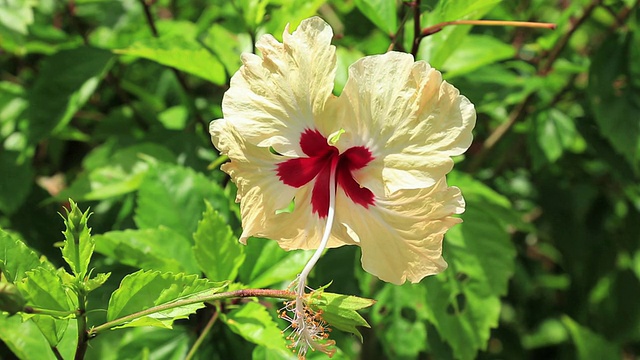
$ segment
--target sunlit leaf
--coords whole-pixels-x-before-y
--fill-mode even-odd
[[[79,279],[83,279],[87,273],[89,264],[95,245],[95,241],[90,234],[91,230],[87,224],[90,215],[88,209],[83,213],[74,201],[70,201],[71,210],[67,212],[65,222],[66,228],[64,232],[65,240],[62,249],[62,255],[71,268],[73,272]]]
[[[151,60],[166,66],[172,67],[210,81],[215,84],[223,84],[226,80],[225,69],[218,59],[198,42],[194,39],[172,35],[137,40],[130,46],[126,48],[114,50],[116,54],[130,55]]]
[[[258,288],[266,287],[283,282],[289,282],[293,281],[303,268],[312,255],[312,251],[284,251],[278,246],[277,242],[264,239],[251,238],[248,242],[245,252],[247,257],[243,265],[240,270],[240,277],[243,282],[251,287]]]
[[[4,277],[13,283],[17,283],[26,276],[26,271],[35,269],[41,266],[41,262],[38,255],[28,247],[18,238],[0,229],[0,269]]]
[[[238,309],[230,311],[228,314],[224,314],[221,318],[232,331],[249,341],[268,348],[283,350],[287,349],[285,340],[283,334],[265,307],[256,302],[249,302]]]
[[[354,334],[362,341],[363,339],[361,334],[357,328],[359,326],[370,327],[367,322],[357,311],[371,306],[377,301],[353,296],[323,292],[313,293],[310,296],[310,303],[312,308],[322,310],[322,318],[331,326],[337,329]]]
[[[180,234],[165,227],[160,227],[155,229],[150,229],[115,231],[108,232],[94,237],[96,242],[96,251],[115,259],[120,263],[146,270],[157,270],[176,273],[185,272],[193,274],[200,273],[191,250],[191,242]]]
[[[396,0],[356,0],[355,3],[358,8],[366,17],[387,34],[395,34],[398,30],[398,19],[396,6],[397,2]]]
[[[192,234],[196,231],[198,222],[205,209],[205,199],[228,221],[229,217],[229,200],[219,185],[213,182],[203,175],[189,168],[166,164],[159,164],[148,170],[138,193],[138,205],[134,219],[139,228],[143,229],[156,228],[163,226],[167,227],[188,239],[192,239]]]
[[[222,217],[207,203],[203,218],[198,224],[197,232],[194,234],[195,244],[193,252],[202,272],[210,279],[215,281],[234,280],[238,274],[238,270],[245,258],[243,245],[239,243],[237,238]]]
[[[178,300],[184,300],[204,294],[212,295],[223,290],[226,284],[213,282],[199,278],[195,275],[164,273],[157,271],[139,271],[125,277],[118,288],[111,296],[106,318],[110,321],[157,306],[170,304]],[[137,317],[127,322],[119,327],[144,326],[153,326],[171,328],[175,320],[185,318],[204,306],[204,302],[198,302],[193,304],[170,308],[150,314]]]

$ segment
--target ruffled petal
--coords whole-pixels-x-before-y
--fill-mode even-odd
[[[362,265],[365,270],[385,281],[400,285],[406,281],[417,283],[426,276],[436,274],[444,270],[448,266],[442,257],[442,244],[444,233],[455,224],[460,223],[461,219],[452,217],[453,214],[461,214],[464,210],[464,201],[458,188],[454,187],[447,187],[445,178],[441,178],[432,188],[401,190],[396,192],[386,199],[376,199],[375,205],[366,209],[342,198],[337,204],[336,222],[341,225],[362,248]]]
[[[471,131],[475,123],[475,109],[466,97],[460,95],[459,91],[442,79],[441,74],[424,62],[414,62],[413,57],[406,53],[390,52],[386,54],[366,57],[353,64],[349,70],[349,78],[339,99],[344,118],[349,120],[342,125],[345,131],[337,145],[342,151],[354,146],[364,145],[371,150],[375,160],[367,166],[366,170],[358,172],[356,180],[379,196],[387,196],[398,190],[430,187],[452,169],[453,163],[451,156],[460,155],[470,146],[472,139]]]
[[[314,129],[315,119],[322,115],[327,100],[332,97],[333,81],[336,69],[335,47],[330,45],[333,34],[329,25],[319,18],[315,17],[303,21],[291,35],[288,26],[285,30],[282,44],[270,35],[263,35],[256,45],[262,57],[252,54],[242,54],[243,67],[232,77],[230,89],[226,93],[223,100],[223,113],[225,118],[234,125],[243,138],[247,141],[261,147],[272,147],[281,154],[292,156],[302,156],[298,141],[301,133],[306,129]]]
[[[287,207],[295,195],[296,189],[279,181],[276,170],[276,164],[282,157],[273,154],[266,149],[247,142],[231,123],[224,118],[210,123],[210,131],[213,144],[223,153],[233,160],[220,168],[231,176],[238,189],[236,202],[241,202],[241,215],[243,227],[242,242],[246,244],[246,239],[254,234],[263,232],[276,215],[276,211]]]

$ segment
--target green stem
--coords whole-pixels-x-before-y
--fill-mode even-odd
[[[76,351],[74,359],[77,360],[83,360],[85,356],[87,348],[88,342],[87,322],[86,309],[86,305],[87,299],[83,289],[78,289],[78,301],[79,307],[78,312],[79,314],[77,318],[78,325],[77,328],[78,333],[77,336],[78,337]]]
[[[48,315],[57,318],[67,318],[71,315],[77,317],[79,312],[77,310],[69,311],[65,311],[46,309],[37,308],[26,306],[23,310],[24,313],[29,314]]]
[[[219,306],[215,306],[214,313],[197,339],[193,345],[184,360],[191,360],[196,353],[202,343],[210,331],[213,325],[216,321],[219,316]]]
[[[294,292],[283,290],[259,289],[244,289],[242,290],[231,291],[209,295],[203,295],[163,304],[153,307],[110,321],[98,326],[94,327],[88,331],[88,337],[93,338],[99,333],[105,330],[125,324],[138,318],[162,311],[203,302],[210,302],[229,298],[254,297],[265,297],[287,299],[292,300],[297,296]]]

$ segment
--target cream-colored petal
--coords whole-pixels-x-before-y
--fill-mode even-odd
[[[270,218],[274,217],[276,210],[286,208],[295,195],[297,189],[284,184],[277,178],[276,167],[278,162],[283,160],[283,157],[272,154],[267,148],[261,148],[246,141],[226,118],[211,122],[210,129],[213,144],[224,154],[228,156],[232,161],[223,165],[221,169],[228,173],[238,188],[236,201],[241,203],[241,213],[244,232],[241,241],[245,243],[247,238],[267,224]]]
[[[406,281],[417,283],[426,276],[436,274],[444,270],[448,266],[442,257],[442,242],[445,231],[462,220],[451,216],[464,212],[464,201],[458,188],[454,187],[447,187],[445,178],[441,178],[435,185],[430,188],[399,190],[386,199],[376,199],[376,204],[367,209],[349,201],[338,203],[336,221],[351,229],[350,233],[362,248],[362,265],[365,270],[385,281],[400,285]]]
[[[315,118],[322,116],[327,99],[332,98],[333,82],[336,69],[335,47],[330,45],[333,34],[328,24],[317,16],[303,21],[291,35],[288,26],[285,30],[282,44],[270,35],[263,35],[256,45],[262,57],[252,54],[242,54],[243,67],[232,77],[230,89],[226,93],[223,100],[223,113],[226,120],[230,121],[245,140],[261,147],[273,146],[279,153],[291,156],[302,155],[298,144],[300,135],[306,128],[314,129]]]
[[[346,131],[338,145],[342,150],[353,146],[364,145],[372,151],[375,160],[356,176],[359,183],[381,196],[381,189],[387,195],[402,189],[415,189],[432,186],[439,179],[451,170],[453,163],[450,157],[461,154],[470,146],[472,139],[471,131],[475,124],[475,111],[473,105],[452,86],[442,79],[441,74],[422,61],[414,62],[413,57],[406,53],[390,52],[386,54],[366,57],[353,64],[349,70],[349,79],[339,99],[344,118],[351,120],[342,124]]]

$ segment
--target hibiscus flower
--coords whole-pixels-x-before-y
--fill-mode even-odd
[[[243,65],[233,77],[222,104],[224,119],[214,120],[210,126],[213,144],[232,161],[221,167],[237,185],[243,228],[241,240],[244,244],[250,236],[275,239],[283,249],[308,249],[329,248],[345,245],[359,245],[362,250],[362,266],[368,272],[390,283],[418,282],[426,276],[441,272],[447,266],[441,255],[444,232],[462,220],[451,216],[464,212],[464,201],[458,188],[447,186],[445,176],[453,167],[452,157],[463,153],[471,145],[475,114],[473,105],[424,61],[415,62],[410,54],[395,52],[365,57],[350,66],[348,80],[339,98],[333,95],[336,60],[335,47],[331,45],[332,30],[322,19],[315,17],[303,21],[292,34],[285,28],[282,44],[270,35],[263,36],[256,45],[262,56],[242,54]]]

